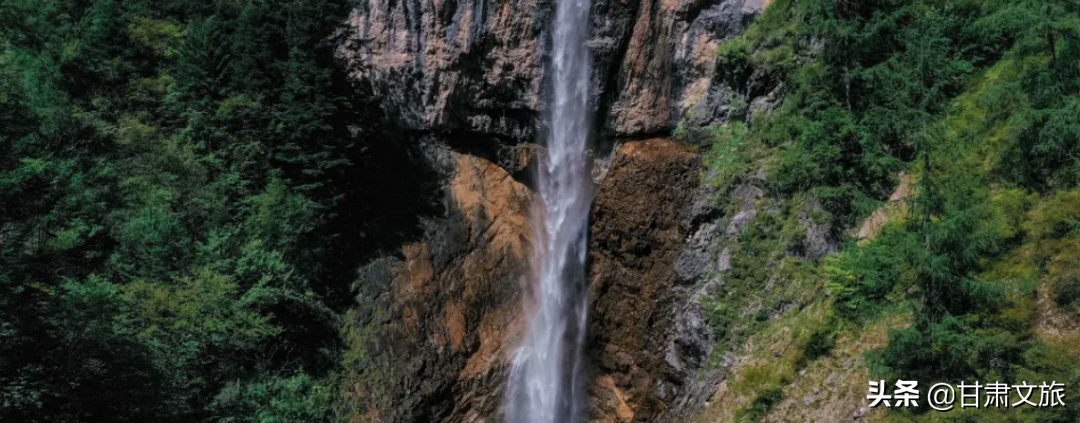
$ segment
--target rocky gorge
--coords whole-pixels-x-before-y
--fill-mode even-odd
[[[432,2],[371,0],[352,12],[350,40],[344,50],[360,78],[370,80],[386,112],[407,132],[424,139],[425,161],[439,170],[444,184],[444,215],[430,220],[422,240],[403,246],[400,253],[374,262],[363,271],[356,345],[366,359],[350,394],[358,404],[353,421],[424,422],[499,422],[509,355],[523,337],[522,299],[530,284],[531,165],[544,150],[533,145],[542,132],[547,24],[553,2],[472,0]],[[775,108],[775,82],[761,76],[748,90],[730,87],[719,76],[717,50],[724,41],[736,35],[769,4],[765,0],[688,1],[594,1],[589,46],[593,56],[592,88],[595,201],[591,209],[588,264],[589,318],[587,352],[590,368],[589,422],[679,422],[697,415],[720,387],[726,369],[708,363],[715,342],[700,299],[723,280],[717,275],[727,266],[719,248],[724,237],[733,238],[757,210],[762,191],[749,183],[732,194],[742,206],[732,217],[714,205],[718,189],[702,186],[703,171],[697,146],[651,136],[667,136],[680,124],[707,128],[760,108]]]
[[[1058,57],[1076,58],[1076,32],[1032,10],[1050,11],[1045,3],[923,1],[859,2],[820,0],[594,0],[585,44],[592,58],[588,92],[593,192],[587,247],[586,419],[590,423],[995,421],[1070,422],[1080,418],[1071,410],[938,414],[867,407],[866,380],[949,380],[1020,377],[1080,380],[1074,364],[1080,357],[1080,277],[1076,269],[1076,167],[1063,164],[1060,154],[1076,154],[1075,110],[1060,98],[1079,91]],[[551,92],[552,0],[365,0],[351,13],[348,36],[340,51],[356,79],[370,83],[386,116],[408,136],[420,140],[425,162],[442,176],[444,213],[430,217],[423,236],[363,268],[356,310],[349,315],[349,415],[354,422],[516,422],[503,411],[511,355],[522,342],[533,301],[531,256],[537,164],[544,162]],[[1074,16],[1079,10],[1058,8],[1057,16]]]
[[[1077,357],[1078,322],[1059,308],[1074,296],[1046,294],[1080,279],[1053,263],[1072,263],[1068,248],[1039,239],[1047,208],[1061,207],[1066,197],[1039,196],[985,181],[1008,180],[1005,162],[984,140],[1000,138],[1002,121],[981,99],[1022,79],[1008,59],[969,76],[938,79],[895,75],[923,65],[923,44],[894,46],[891,24],[921,25],[913,9],[855,2],[632,0],[593,1],[588,42],[593,61],[589,94],[593,202],[590,209],[585,279],[588,289],[586,421],[593,423],[655,423],[931,421],[936,417],[867,407],[865,381],[882,377],[938,379],[942,374],[995,377],[1010,366],[1056,378],[1073,371],[1061,357]],[[357,79],[370,82],[385,114],[416,144],[425,167],[437,170],[443,212],[425,217],[424,234],[364,267],[348,322],[348,415],[353,422],[502,422],[511,357],[525,336],[535,273],[529,262],[534,244],[536,168],[545,155],[545,99],[548,95],[550,0],[426,2],[368,0],[352,12],[350,37],[342,49]],[[885,21],[865,29],[873,47],[849,52],[853,30],[872,16]],[[917,100],[928,84],[955,84],[947,97]],[[1049,417],[1025,413],[1019,421],[1076,421],[1066,410]],[[968,421],[1008,421],[1004,412],[988,417],[965,415]],[[1008,355],[1024,349],[1060,355]],[[926,264],[948,262],[943,274]],[[888,45],[894,52],[880,57],[877,48]],[[928,204],[939,189],[954,190]],[[897,83],[907,92],[885,95]],[[874,65],[852,63],[852,53]],[[904,35],[920,41],[923,31]]]
[[[0,3],[0,423],[809,423],[1080,422],[1075,392],[1080,379],[1080,2],[1073,0],[5,0]],[[889,404],[867,396],[905,393],[916,380],[920,399]],[[986,406],[968,407],[971,383],[983,383]],[[1031,403],[1004,401],[1001,383],[1015,391]]]

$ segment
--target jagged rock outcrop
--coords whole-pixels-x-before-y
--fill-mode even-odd
[[[350,40],[341,51],[355,67],[357,77],[369,79],[390,116],[406,129],[467,134],[514,142],[535,140],[543,111],[544,68],[549,23],[554,9],[552,0],[445,0],[430,2],[414,0],[364,0],[352,15]],[[600,132],[621,137],[669,133],[680,119],[687,118],[695,124],[724,123],[741,108],[732,106],[747,102],[716,78],[717,58],[715,53],[723,41],[741,32],[748,20],[760,13],[769,0],[594,0],[589,45],[593,54],[593,103]]]
[[[366,0],[354,11],[351,23],[354,33],[342,52],[356,67],[357,76],[370,80],[388,113],[407,129],[476,132],[521,139],[531,138],[535,128],[542,74],[540,38],[550,14],[550,4],[542,0],[500,1],[482,0],[403,1]]]
[[[691,1],[644,0],[640,4],[625,52],[621,55],[618,76],[613,87],[604,87],[615,92],[607,125],[620,136],[636,136],[669,132],[680,119],[687,118],[697,125],[725,123],[738,111],[739,95],[717,78],[717,51],[723,41],[742,32],[745,24],[763,9],[764,0]]]

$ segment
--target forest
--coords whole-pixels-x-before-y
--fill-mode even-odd
[[[341,396],[348,381],[344,317],[353,304],[358,268],[419,232],[421,211],[437,208],[429,179],[413,160],[414,139],[391,124],[372,89],[339,56],[352,3],[343,0],[0,0],[0,422],[288,422],[347,421],[350,413]],[[707,184],[725,185],[765,164],[770,171],[769,191],[780,197],[813,196],[843,241],[843,249],[791,276],[822,281],[830,310],[809,338],[804,362],[827,354],[841,334],[900,311],[913,315],[910,327],[890,331],[887,345],[864,356],[872,375],[886,379],[1056,381],[1080,387],[1080,356],[1073,342],[1049,342],[1032,329],[1039,302],[1049,301],[1072,318],[1080,318],[1080,7],[1076,0],[775,0],[759,19],[715,53],[724,81],[751,94],[762,74],[784,85],[784,104],[769,115],[753,115],[719,127],[679,128],[671,137],[688,142],[709,136]],[[744,338],[735,328],[752,319],[733,302],[759,284],[753,248],[790,248],[781,224],[750,228],[728,285],[711,303],[709,324],[724,343]],[[1076,422],[1080,415],[1073,409],[983,410],[949,414],[946,421]],[[846,232],[882,206],[905,177],[916,194],[875,239],[859,241]],[[773,407],[788,376],[782,371],[746,389],[757,399],[738,418],[755,422]],[[897,421],[943,421],[940,415],[890,410]]]
[[[411,176],[407,154],[389,136],[369,92],[336,58],[337,34],[351,6],[345,1],[3,1],[0,5],[0,375],[0,420],[7,422],[137,422],[154,421],[283,422],[318,421],[331,417],[341,353],[340,316],[351,302],[350,285],[363,258],[415,223],[406,218],[389,219],[384,210],[406,211],[410,199],[387,192],[387,179],[406,189]]]

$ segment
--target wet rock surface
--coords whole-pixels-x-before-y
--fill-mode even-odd
[[[720,390],[734,360],[721,349],[705,311],[732,275],[733,258],[746,226],[778,212],[763,189],[764,175],[746,176],[733,186],[719,188],[702,185],[700,157],[687,145],[661,139],[623,143],[609,158],[597,160],[605,165],[591,210],[587,276],[589,290],[588,361],[591,367],[588,400],[590,422],[691,422]],[[357,311],[367,335],[358,350],[372,357],[350,395],[369,405],[353,415],[356,422],[500,422],[509,363],[523,333],[527,305],[522,304],[533,281],[529,268],[533,231],[530,223],[534,193],[500,166],[483,158],[452,152],[446,146],[431,150],[429,161],[446,174],[446,215],[426,221],[424,239],[404,246],[400,255],[379,260],[367,267],[361,280]],[[837,248],[831,227],[814,218],[821,208],[811,200],[797,211],[798,232],[806,236],[799,249],[778,253],[813,261]],[[795,304],[787,301],[769,309],[770,316],[789,312]],[[520,163],[528,163],[543,150],[521,151]]]
[[[529,223],[533,193],[492,161],[443,150],[430,159],[446,168],[446,216],[426,222],[425,239],[402,247],[401,255],[378,260],[363,270],[356,314],[367,338],[359,341],[362,353],[374,357],[350,394],[365,406],[352,417],[357,422],[498,422],[510,357],[524,330],[522,299],[528,288],[532,230]],[[710,372],[705,379],[697,378],[713,342],[699,301],[704,292],[691,281],[681,280],[676,265],[690,235],[681,224],[691,218],[692,202],[700,176],[698,156],[677,143],[660,139],[626,143],[614,155],[593,204],[588,279],[590,292],[589,361],[594,366],[589,390],[590,418],[596,422],[670,422],[712,394],[723,373]]]

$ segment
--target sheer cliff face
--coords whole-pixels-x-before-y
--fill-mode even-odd
[[[592,423],[665,422],[674,421],[694,406],[686,403],[698,378],[697,372],[707,352],[708,334],[699,310],[693,310],[685,281],[677,277],[676,266],[688,232],[682,223],[690,214],[699,174],[699,158],[675,142],[655,139],[628,143],[617,151],[593,204],[589,252],[589,285],[590,297],[589,336],[592,341],[588,348],[595,371],[590,391]]]
[[[362,271],[357,308],[350,316],[350,356],[357,356],[349,397],[359,404],[349,412],[354,422],[500,422],[507,372],[513,350],[520,344],[525,324],[523,299],[527,298],[532,279],[529,266],[532,231],[529,221],[534,194],[501,167],[485,159],[434,148],[435,166],[445,166],[445,214],[426,223],[424,239],[402,246],[400,253],[372,263]],[[709,372],[704,378],[699,374],[711,343],[701,310],[687,282],[676,271],[683,250],[700,174],[698,156],[675,142],[658,139],[624,143],[613,156],[591,210],[588,281],[589,295],[588,361],[590,366],[589,421],[595,423],[662,422],[680,421],[701,407],[720,381]]]
[[[517,141],[534,141],[540,124],[546,41],[553,4],[552,0],[366,0],[353,12],[351,41],[343,50],[359,77],[369,78],[387,110],[405,129],[476,134]],[[764,9],[769,0],[594,0],[590,46],[593,53],[593,89],[597,128],[604,134],[629,137],[668,133],[682,117],[700,124],[723,123],[732,111],[727,104],[734,95],[715,80],[715,52],[723,41],[739,33],[747,21]]]
[[[372,81],[378,94],[383,96],[385,109],[407,129],[478,132],[520,139],[526,139],[536,127],[535,112],[538,108],[541,76],[540,40],[551,5],[537,0],[508,1],[456,0],[419,1],[415,0],[368,0],[355,10],[352,19],[353,37],[345,52],[357,69],[358,77],[365,77]]]
[[[353,422],[494,422],[501,405],[508,357],[524,327],[521,298],[529,283],[532,227],[529,223],[533,193],[504,169],[484,159],[429,146],[429,162],[443,171],[445,216],[432,216],[424,223],[424,238],[402,246],[399,253],[377,260],[361,270],[356,307],[349,315],[350,362],[354,372],[348,394],[354,404],[349,413]]]
[[[494,142],[496,147],[537,141],[542,126],[545,53],[553,0],[364,0],[352,16],[352,38],[341,52],[355,67],[356,76],[371,82],[389,118],[416,136],[439,141],[427,147],[431,166],[443,171],[447,213],[427,219],[424,238],[365,268],[361,276],[357,308],[350,323],[350,355],[355,357],[349,413],[355,422],[499,422],[509,357],[523,335],[524,304],[532,278],[529,267],[532,191],[518,180],[539,153],[534,148],[498,148],[493,161],[435,146],[445,141]],[[767,5],[768,0],[593,0],[591,39],[595,142],[601,146],[624,142],[594,171],[598,191],[591,213],[588,278],[589,291],[590,422],[686,422],[716,390],[724,374],[702,369],[713,344],[694,285],[702,271],[689,276],[686,257],[707,257],[705,241],[694,241],[705,221],[717,217],[696,209],[702,197],[699,157],[676,143],[659,139],[635,141],[670,132],[680,120],[697,126],[726,123],[739,108],[732,103],[738,96],[716,78],[716,50]]]

